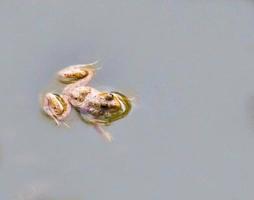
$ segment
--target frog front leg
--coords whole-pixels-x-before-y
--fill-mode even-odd
[[[48,116],[54,120],[57,125],[59,125],[62,123],[64,123],[64,121],[69,115],[71,111],[71,106],[69,102],[68,101],[68,97],[66,97],[66,96],[53,93],[47,93],[44,98],[42,107],[44,111]]]

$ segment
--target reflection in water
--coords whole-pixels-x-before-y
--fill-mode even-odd
[[[33,186],[29,186],[22,191],[17,194],[16,194],[14,199],[17,200],[45,200],[49,199],[46,194],[46,187],[42,185],[31,185]]]
[[[53,189],[45,185],[31,185],[33,186],[28,186],[27,188],[20,192],[16,195],[15,194],[14,200],[82,200],[82,198],[76,197],[57,197],[57,195],[51,195],[49,191]]]

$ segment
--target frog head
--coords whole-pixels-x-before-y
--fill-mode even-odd
[[[131,103],[128,97],[118,92],[99,92],[94,100],[89,102],[90,103],[86,112],[80,112],[82,119],[89,123],[95,124],[99,124],[108,125],[115,121],[120,119],[124,117],[128,114],[131,109]]]

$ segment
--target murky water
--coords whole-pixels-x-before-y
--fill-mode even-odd
[[[48,0],[38,1],[0,0],[0,15],[1,33],[0,42],[1,90],[0,167],[0,199],[7,200],[42,200],[127,199],[175,199],[212,200],[216,199],[231,200],[250,200],[254,198],[253,186],[254,182],[254,61],[254,0],[231,1],[221,0],[208,1],[170,0],[146,1]],[[91,62],[99,59],[103,67],[91,83],[94,87],[118,90],[136,97],[136,105],[129,116],[108,128],[115,138],[114,143],[107,143],[90,127],[80,121],[74,116],[70,122],[71,130],[64,127],[59,128],[41,114],[38,102],[38,95],[43,91],[58,89],[53,82],[55,73],[64,66],[74,64]]]

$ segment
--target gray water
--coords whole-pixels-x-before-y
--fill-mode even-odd
[[[103,199],[116,200],[144,199],[201,200],[252,200],[254,196],[254,65],[254,1],[250,0],[167,0],[137,0],[121,1],[77,0],[73,1],[61,0],[0,0],[0,43],[1,89],[0,166],[0,200],[99,200]],[[136,98],[135,106],[130,115],[107,128],[115,138],[113,143],[106,143],[95,130],[74,117],[69,122],[70,128],[58,127],[41,113],[38,98],[41,93],[50,90],[58,89],[54,82],[54,74],[63,67],[73,64],[92,62],[99,59],[102,68],[90,84],[97,88],[112,88],[123,92]]]

